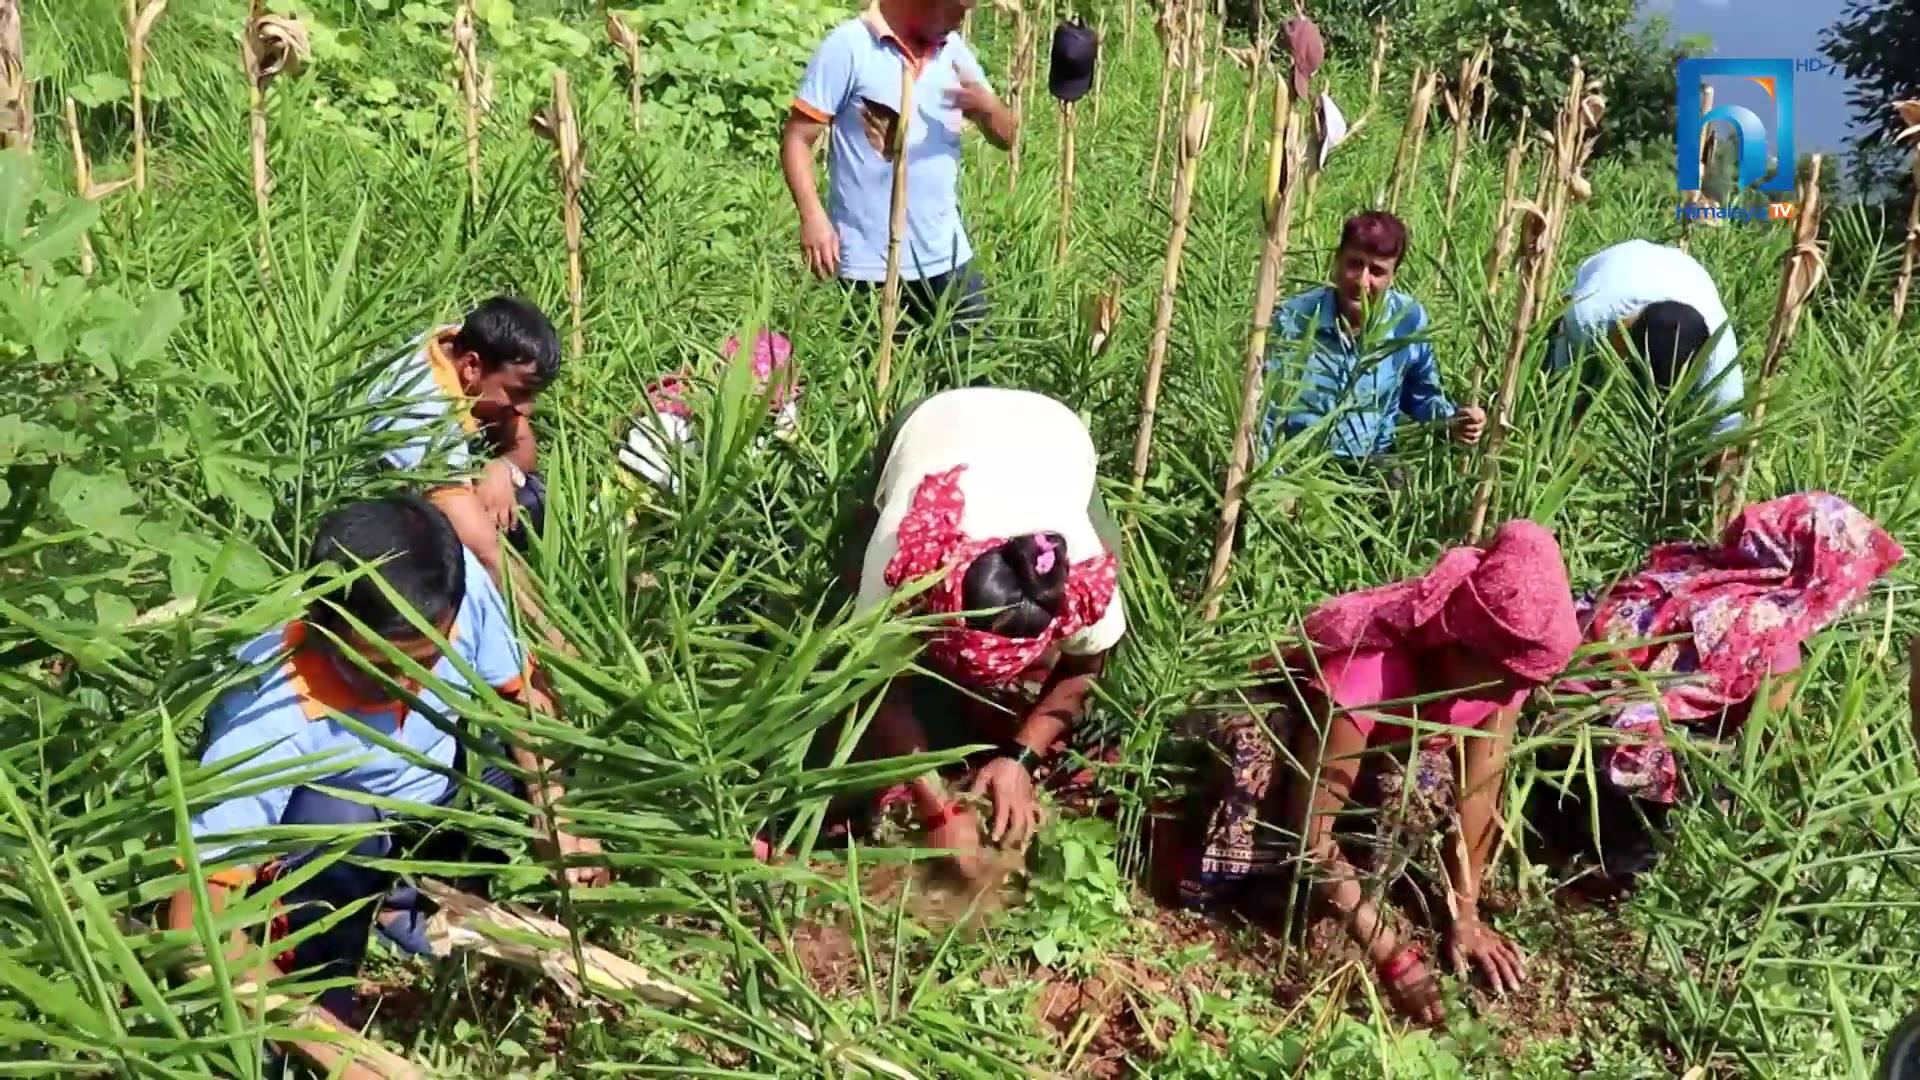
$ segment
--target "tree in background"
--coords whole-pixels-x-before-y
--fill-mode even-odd
[[[1822,35],[1820,44],[1826,58],[1842,66],[1853,81],[1848,100],[1861,131],[1854,143],[1854,172],[1865,191],[1897,190],[1909,170],[1908,152],[1890,145],[1897,129],[1889,106],[1896,100],[1920,98],[1920,0],[1852,0],[1843,13]],[[1901,210],[1904,214],[1904,200],[1896,199]]]
[[[1384,17],[1393,29],[1393,70],[1409,70],[1414,59],[1423,59],[1452,73],[1461,57],[1486,40],[1494,44],[1495,117],[1510,125],[1526,105],[1535,117],[1551,116],[1563,100],[1575,55],[1581,59],[1589,76],[1604,77],[1609,106],[1599,151],[1603,153],[1672,138],[1676,60],[1691,53],[1689,45],[1670,46],[1665,19],[1640,19],[1637,0],[1448,0],[1422,3],[1415,0],[1318,0],[1309,7],[1332,52],[1364,64],[1372,48],[1372,25]],[[1235,25],[1250,27],[1256,0],[1233,0],[1228,10]],[[1269,27],[1293,14],[1292,0],[1266,0]]]

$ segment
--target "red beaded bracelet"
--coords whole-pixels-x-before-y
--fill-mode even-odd
[[[1383,982],[1395,984],[1411,969],[1421,962],[1421,952],[1415,946],[1406,946],[1395,953],[1386,961],[1378,965],[1378,973]]]

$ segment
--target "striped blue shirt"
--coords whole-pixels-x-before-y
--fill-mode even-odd
[[[1365,332],[1357,341],[1340,319],[1337,292],[1330,286],[1322,286],[1287,300],[1274,314],[1267,370],[1297,388],[1289,405],[1276,402],[1268,412],[1262,435],[1263,450],[1270,452],[1278,431],[1293,439],[1321,425],[1335,457],[1357,460],[1392,451],[1399,417],[1427,423],[1452,417],[1456,408],[1443,391],[1434,352],[1427,335],[1430,320],[1421,305],[1406,293],[1390,289],[1378,305]]]

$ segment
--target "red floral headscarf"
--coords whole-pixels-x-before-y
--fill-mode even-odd
[[[969,628],[956,616],[926,644],[927,652],[940,666],[961,681],[981,688],[1011,685],[1054,646],[1100,620],[1116,593],[1118,564],[1113,554],[1103,551],[1098,556],[1070,565],[1062,610],[1041,635],[1033,638],[1015,638]],[[965,574],[977,558],[1005,543],[1008,538],[969,539],[960,529],[965,500],[957,482],[964,465],[926,476],[916,488],[910,506],[898,529],[898,549],[883,572],[886,585],[891,588],[943,571],[944,577],[915,600],[925,613],[956,615],[966,609],[961,593]]]

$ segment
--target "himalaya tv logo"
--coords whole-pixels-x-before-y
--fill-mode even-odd
[[[1793,82],[1795,71],[1817,72],[1829,67],[1817,59],[1681,59],[1677,69],[1676,177],[1681,190],[1698,193],[1703,187],[1702,149],[1709,124],[1729,126],[1735,157],[1735,187],[1790,195],[1795,189],[1797,159],[1794,136]],[[1764,90],[1773,107],[1768,120],[1745,106],[1727,104],[1703,111],[1702,91],[1707,78],[1716,76],[1746,79]],[[1710,218],[1741,222],[1790,219],[1796,209],[1791,201],[1775,201],[1764,207],[1722,206],[1703,199],[1680,206],[1678,216],[1688,219]]]

